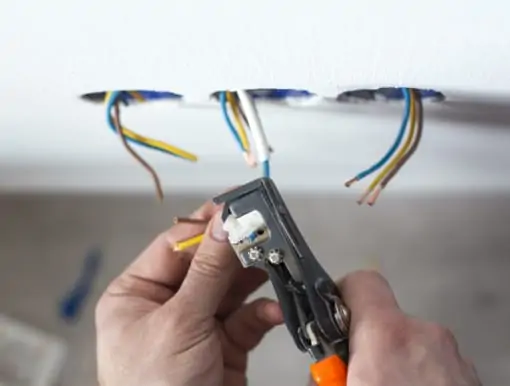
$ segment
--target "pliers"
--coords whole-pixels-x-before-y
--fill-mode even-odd
[[[313,360],[310,370],[313,380],[320,386],[346,385],[349,350],[349,328],[350,314],[334,282],[319,263],[302,236],[273,181],[268,178],[260,178],[214,198],[215,204],[224,204],[222,219],[232,247],[236,253],[243,267],[258,267],[266,271],[277,295],[283,314],[286,326],[299,350],[309,353]]]

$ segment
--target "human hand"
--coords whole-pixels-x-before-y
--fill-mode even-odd
[[[246,385],[247,353],[254,348],[272,327],[284,321],[278,304],[268,299],[259,299],[244,305],[247,297],[267,280],[266,273],[257,269],[242,269],[227,240],[217,208],[211,203],[207,203],[192,215],[193,218],[211,220],[208,226],[193,224],[179,224],[162,234],[128,267],[124,273],[112,282],[99,301],[96,312],[98,376],[101,386],[160,385],[185,386],[237,386]],[[176,242],[206,231],[206,235],[200,246],[183,252],[173,252],[173,246]]]
[[[423,321],[407,316],[400,310],[394,295],[387,281],[379,273],[363,271],[348,275],[340,284],[340,290],[345,301],[351,312],[350,337],[350,355],[347,386],[480,386],[481,384],[474,367],[460,355],[456,340],[450,331],[436,324]]]

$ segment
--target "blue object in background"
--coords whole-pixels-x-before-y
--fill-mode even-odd
[[[59,313],[61,318],[69,322],[71,322],[77,319],[90,293],[95,279],[99,271],[103,256],[102,251],[96,247],[90,250],[85,257],[82,269],[77,280],[69,292],[64,296],[59,305]]]

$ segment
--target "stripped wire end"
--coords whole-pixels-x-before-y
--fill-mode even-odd
[[[370,190],[366,190],[363,194],[357,201],[358,204],[361,205],[362,205],[370,194],[371,192]]]
[[[370,197],[367,202],[368,205],[373,206],[376,202],[379,196],[382,191],[382,187],[380,186],[378,186]]]
[[[252,152],[243,152],[243,157],[245,161],[249,167],[253,168],[257,166],[257,162]]]
[[[208,224],[208,221],[203,219],[199,219],[184,217],[174,217],[173,219],[173,223],[176,224],[193,224],[204,225]]]
[[[345,187],[349,187],[356,182],[360,180],[356,177],[353,177],[353,178],[349,180],[344,183]]]
[[[204,234],[200,234],[198,235],[185,240],[180,241],[175,243],[173,249],[176,252],[184,251],[185,250],[195,246],[201,243],[204,237]]]

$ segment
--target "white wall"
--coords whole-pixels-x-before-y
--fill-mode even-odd
[[[510,131],[507,120],[510,83],[509,24],[499,2],[449,1],[406,2],[402,0],[373,1],[273,1],[265,0],[233,2],[227,0],[182,2],[154,1],[149,4],[135,1],[65,1],[5,0],[0,3],[0,44],[5,51],[0,64],[0,188],[6,190],[152,190],[148,175],[123,152],[118,139],[105,128],[103,108],[78,101],[77,94],[105,89],[169,89],[201,102],[212,91],[225,88],[280,87],[306,88],[322,95],[333,95],[345,89],[394,85],[435,88],[444,91],[453,103],[429,108],[423,145],[416,157],[394,184],[393,189],[508,189]],[[300,189],[339,190],[344,180],[376,159],[390,144],[400,121],[399,106],[353,106],[314,112],[272,108],[261,109],[275,152],[273,171],[282,186]],[[202,158],[198,165],[191,165],[157,154],[148,154],[169,189],[210,188],[238,183],[257,174],[246,171],[216,107],[177,109],[165,104],[155,104],[127,109],[123,118],[127,125],[197,152]],[[490,103],[479,105],[488,96]]]

